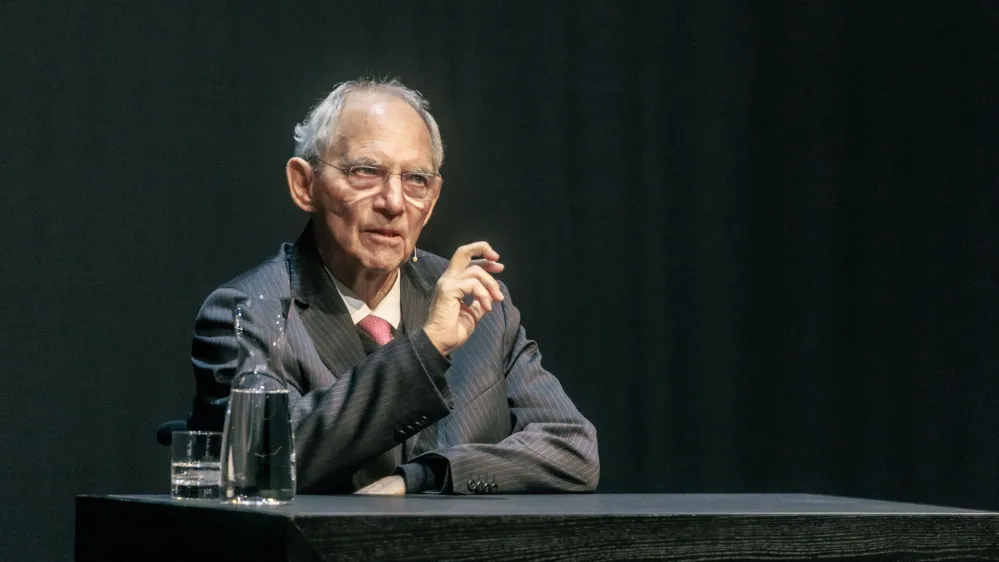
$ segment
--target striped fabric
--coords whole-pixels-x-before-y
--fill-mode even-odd
[[[468,341],[449,358],[442,358],[422,331],[435,284],[447,265],[446,259],[418,250],[418,263],[406,262],[402,269],[401,299],[403,334],[367,356],[359,335],[317,253],[310,223],[295,244],[284,244],[271,259],[215,290],[206,300],[196,319],[192,351],[197,393],[189,425],[218,429],[238,353],[232,325],[235,302],[245,295],[293,298],[286,329],[291,352],[284,363],[290,384],[300,493],[344,493],[359,487],[353,474],[397,445],[403,443],[404,462],[424,458],[447,458],[454,493],[591,491],[596,487],[600,472],[595,428],[580,414],[555,377],[543,369],[537,345],[527,337],[505,286],[506,299],[483,318]]]

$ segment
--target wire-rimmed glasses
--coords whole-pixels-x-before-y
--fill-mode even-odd
[[[339,171],[345,175],[350,186],[357,191],[361,192],[377,190],[383,188],[391,176],[399,176],[405,196],[421,206],[432,199],[441,182],[441,176],[436,174],[405,171],[398,173],[393,173],[384,167],[371,164],[362,164],[352,165],[346,168],[342,168],[317,157],[317,160]]]

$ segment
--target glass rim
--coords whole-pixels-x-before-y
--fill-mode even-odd
[[[172,432],[172,436],[182,435],[205,436],[217,435],[221,436],[222,432],[213,431],[195,430],[176,430]]]

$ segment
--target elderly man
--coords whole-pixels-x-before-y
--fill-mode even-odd
[[[397,82],[350,81],[337,86],[295,129],[296,151],[285,167],[291,200],[311,217],[301,236],[262,264],[215,290],[205,301],[196,321],[192,355],[198,391],[189,424],[192,428],[221,428],[220,405],[228,394],[237,356],[232,314],[236,301],[250,294],[292,299],[286,329],[295,364],[288,375],[300,493],[491,493],[591,491],[598,484],[599,466],[595,429],[575,407],[553,375],[544,370],[536,343],[528,339],[505,286],[492,276],[504,270],[497,252],[485,241],[459,247],[450,261],[415,248],[420,232],[430,218],[441,191],[443,147],[437,125],[423,96]]]

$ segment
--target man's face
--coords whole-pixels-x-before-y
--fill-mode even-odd
[[[345,266],[375,272],[389,272],[399,267],[411,253],[439,195],[439,190],[434,191],[431,199],[420,203],[406,196],[399,175],[388,176],[387,181],[375,189],[359,190],[354,188],[348,174],[321,163],[314,177],[313,196],[316,203],[316,220],[325,225],[340,253]],[[417,112],[402,100],[386,96],[359,96],[348,99],[340,117],[340,129],[330,152],[323,160],[347,171],[353,166],[378,166],[393,174],[408,172],[434,173],[431,140],[427,127]]]

